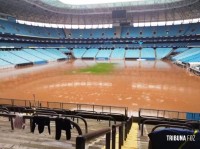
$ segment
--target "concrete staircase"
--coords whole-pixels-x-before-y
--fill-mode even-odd
[[[138,149],[138,124],[137,123],[133,123],[130,131],[125,142],[124,141],[124,146],[123,144],[122,149]]]

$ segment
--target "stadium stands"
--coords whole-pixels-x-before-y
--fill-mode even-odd
[[[35,56],[28,53],[22,50],[14,50],[9,52],[14,53],[12,54],[16,55],[22,58],[30,61],[34,63],[35,64],[43,64],[48,62],[44,60]]]
[[[133,58],[137,59],[135,58],[140,58],[140,50],[137,49],[133,50],[129,49],[127,50],[126,51],[125,58],[129,59]]]
[[[189,49],[187,48],[177,48],[174,52],[180,53],[185,51]]]
[[[112,28],[110,29],[72,29],[71,32],[71,38],[86,38],[84,39],[91,38],[113,38],[114,36],[114,29]]]
[[[20,24],[13,22],[2,20],[0,20],[0,33],[7,33],[17,35],[27,36],[34,37],[40,37],[57,38],[65,38],[64,30],[63,29],[59,29],[43,27],[37,27],[25,25]]]
[[[194,56],[200,53],[200,48],[193,48],[189,49],[173,57],[172,60],[178,61],[182,61],[180,60],[188,57],[193,56]]]
[[[20,66],[36,64],[45,64],[52,61],[63,60],[65,60],[69,58],[62,52],[58,50],[54,49],[50,48],[52,49],[12,49],[4,51],[0,51],[0,59],[1,65],[0,63],[0,68],[8,68],[16,66]]]
[[[50,53],[51,53],[57,57],[59,59],[57,60],[65,59],[68,57],[60,51],[55,49],[51,49],[53,48],[49,49],[44,49],[47,51]],[[66,50],[65,51],[66,53]]]
[[[6,0],[0,0],[0,70],[2,78],[7,78],[0,85],[2,91],[1,95],[12,99],[0,98],[0,148],[25,149],[47,148],[52,149],[139,149],[200,149],[200,113],[175,111],[189,108],[194,111],[198,110],[198,94],[198,82],[197,77],[180,71],[169,62],[169,57],[175,63],[179,63],[189,71],[200,74],[200,0],[165,0],[161,1],[149,0],[100,4],[74,5],[65,4],[58,0],[20,0],[16,1]],[[125,73],[121,70],[112,73],[95,76],[88,70],[79,78],[79,73],[70,69],[92,66],[96,64],[108,63],[113,65],[113,61],[117,68],[125,68]],[[33,68],[25,70],[26,75],[20,75],[24,69],[8,71],[4,69],[21,66],[36,65],[71,59],[77,59],[69,62],[70,67],[54,65],[47,73],[40,71],[47,66]],[[196,140],[178,140],[179,136],[192,136]],[[62,68],[62,72],[67,71],[67,75],[56,77],[61,72],[56,68]],[[182,100],[189,98],[189,101],[178,101],[182,94]],[[32,79],[40,83],[33,86]],[[174,136],[177,140],[169,139],[168,135]],[[46,97],[48,101],[40,100],[40,97]],[[131,107],[118,107],[117,104]],[[150,109],[153,105],[159,109]],[[121,7],[126,14],[122,15]],[[18,86],[16,96],[14,90]],[[178,107],[174,104],[182,102]],[[163,110],[164,106],[171,110]],[[34,131],[36,122],[38,129]],[[15,96],[20,97],[23,99],[15,99]],[[95,105],[100,102],[105,105]],[[34,100],[28,99],[33,95]],[[28,125],[24,128],[25,120]],[[46,128],[44,124],[48,126],[48,134]],[[159,74],[160,80],[155,77]],[[141,106],[149,109],[141,108],[136,111]],[[41,93],[43,88],[46,93]],[[17,126],[22,130],[16,130]],[[38,71],[36,75],[32,72]],[[192,103],[197,105],[191,107]],[[87,104],[85,99],[89,99]],[[97,92],[94,91],[97,86]],[[53,81],[48,78],[52,77]]]
[[[110,49],[101,49],[103,50],[99,50],[98,54],[96,55],[96,59],[102,58],[109,59],[112,52],[112,50]]]
[[[37,51],[43,53],[43,54],[48,56],[54,59],[54,60],[58,60],[67,58],[64,54],[54,49],[36,49]]]
[[[184,63],[190,63],[195,62],[199,63],[200,61],[200,51],[198,54],[192,55],[185,58],[179,60],[182,61]]]
[[[50,62],[52,61],[56,61],[56,59],[48,56],[48,54],[47,56],[45,52],[41,53],[43,52],[38,52],[41,50],[38,51],[36,48],[35,50],[31,49],[24,49],[24,51],[35,56]]]
[[[82,58],[90,58],[94,59],[96,56],[99,50],[97,49],[89,49],[83,54]]]
[[[82,58],[83,55],[86,51],[86,49],[75,49],[77,48],[73,49],[73,54],[75,58]]]
[[[172,53],[172,48],[157,48],[156,51],[156,59],[161,59],[165,57],[170,54],[171,51]]]
[[[155,58],[155,53],[154,49],[150,48],[143,48],[141,51],[141,59],[154,60]]]
[[[31,104],[35,101],[29,101],[31,106],[27,107],[25,106],[28,101],[24,100],[20,100],[22,101],[20,105],[25,105],[23,106],[17,106],[18,102],[17,100],[9,99],[0,99],[4,101],[8,104],[4,105],[0,104],[0,117],[8,117],[10,121],[10,125],[8,125],[8,119],[0,119],[0,123],[2,127],[0,128],[1,136],[9,132],[9,138],[12,139],[5,142],[1,142],[1,144],[6,145],[6,143],[13,144],[17,143],[17,139],[13,139],[17,134],[24,139],[20,141],[21,143],[25,141],[32,140],[32,143],[24,144],[20,146],[37,146],[43,148],[47,147],[47,145],[49,149],[50,146],[43,142],[47,141],[46,138],[49,141],[54,142],[53,148],[65,148],[70,148],[70,149],[75,147],[75,141],[77,136],[86,134],[97,130],[103,128],[108,128],[110,129],[111,125],[120,124],[120,125],[115,127],[120,127],[127,130],[122,133],[127,135],[128,131],[131,127],[132,123],[132,118],[127,117],[127,113],[114,113],[117,107],[112,107],[111,105],[112,112],[105,109],[103,105],[97,105],[102,107],[103,111],[94,111],[100,109],[93,107],[93,111],[87,110],[82,106],[80,106],[85,104],[71,103],[65,103],[65,107],[70,106],[78,106],[83,107],[78,110],[66,109],[61,109],[56,105],[62,105],[58,102],[56,103],[54,102],[44,101],[40,103],[40,107],[38,104]],[[41,135],[32,129],[31,130],[31,134],[29,129],[35,127],[33,123],[29,123],[23,131],[18,132],[16,129],[16,125],[13,125],[14,118],[18,115],[19,111],[22,115],[20,116],[24,119],[32,120],[38,116],[43,116],[39,118],[51,121],[48,126],[51,133],[49,133],[45,130],[41,132],[39,131]],[[66,134],[68,139],[66,141],[66,136],[58,142],[56,144],[55,136],[57,136],[55,125],[55,121],[59,118],[70,119],[70,125],[74,126],[69,133]],[[69,118],[74,118],[79,119],[77,123]],[[121,109],[127,110],[127,107],[118,107]],[[37,145],[35,143],[36,140],[40,140]],[[60,146],[57,144],[63,144],[64,141],[65,145]],[[127,123],[126,125],[122,125],[121,122]],[[9,105],[11,101],[13,101],[13,105]],[[44,107],[44,105],[48,105],[48,107]],[[9,130],[11,126],[12,131]],[[27,123],[30,121],[26,121],[26,125]],[[37,124],[40,128],[39,123]],[[94,143],[91,144],[94,146]],[[98,125],[98,127],[94,126]],[[71,137],[67,136],[70,135]],[[57,128],[57,122],[56,125]]]
[[[200,34],[199,23],[193,23],[193,24],[171,25],[166,26],[148,27],[122,27],[121,29],[121,33],[120,37],[125,38],[135,38],[142,37],[140,38],[153,37],[165,37],[169,36],[170,37],[187,35],[195,35]],[[17,23],[4,20],[0,20],[0,33],[4,33],[3,34],[7,33],[17,35],[28,36],[33,37],[37,37],[58,38],[63,38],[67,37],[68,39],[68,35],[65,34],[64,29],[58,28],[39,27],[20,24]],[[115,36],[115,28],[109,28],[107,29],[71,29],[70,32],[71,35],[70,38],[76,38],[74,39],[82,38],[86,39],[101,38],[114,38]]]
[[[113,113],[111,111],[117,108],[111,106],[112,110],[106,113],[103,105],[97,105],[103,107],[98,109],[104,109],[104,112],[95,111],[96,107],[94,106],[92,111],[86,110],[82,104],[76,103],[63,103],[67,107],[67,105],[81,107],[81,109],[77,110],[58,108],[63,106],[58,102],[49,102],[46,104],[46,101],[38,102],[38,104],[27,106],[17,106],[18,101],[14,99],[6,99],[2,98],[2,100],[8,104],[0,105],[0,117],[5,117],[0,120],[1,127],[0,130],[2,139],[0,142],[4,146],[16,146],[20,143],[20,147],[42,147],[40,148],[49,147],[61,149],[66,148],[72,149],[73,148],[80,149],[82,142],[84,145],[87,142],[88,146],[93,147],[103,148],[103,146],[111,145],[113,149],[117,146],[124,148],[136,148],[141,145],[144,148],[155,149],[175,147],[175,148],[179,147],[184,143],[184,147],[197,149],[199,145],[199,118],[199,113],[195,113],[174,111],[150,109],[140,109],[138,117],[127,117],[125,113]],[[50,122],[49,125],[51,132],[50,135],[45,127],[43,134],[37,132],[31,133],[33,129],[33,124],[27,125],[23,131],[16,130],[17,126],[12,123],[19,112],[23,114],[23,119],[32,120],[41,115],[43,119],[48,118]],[[59,118],[69,119],[70,124],[73,126],[70,131],[71,137],[65,141],[66,136],[62,134],[59,143],[55,139],[56,132],[55,121]],[[166,135],[186,135],[196,136],[194,141],[185,143],[185,140],[174,141],[166,139]],[[80,137],[91,137],[90,141],[81,142]],[[20,100],[22,105],[26,105],[27,101],[25,100]],[[68,118],[78,118],[77,123]],[[108,140],[104,144],[105,137],[100,137],[101,135],[105,135]],[[22,140],[17,140],[15,135],[18,135]],[[49,105],[47,107],[39,107],[43,105]],[[122,141],[116,141],[116,134],[117,138]],[[165,147],[163,147],[163,142],[165,143]],[[113,144],[109,144],[110,140]],[[53,142],[50,146],[49,142]],[[33,100],[28,102],[33,103]],[[2,136],[7,136],[6,139]],[[10,104],[12,100],[13,105]],[[120,108],[127,108],[125,107],[119,107]],[[9,118],[10,122],[6,119]],[[108,132],[111,135],[107,135]],[[47,141],[48,139],[48,143],[44,143]],[[54,107],[57,107],[55,110]],[[30,121],[26,121],[26,123]]]
[[[109,58],[114,59],[124,59],[125,55],[125,49],[123,48],[115,48],[112,52],[111,57]]]
[[[1,59],[12,64],[17,66],[22,65],[32,64],[30,63],[32,62],[21,57],[15,55],[9,51],[0,51],[0,59]]]
[[[9,68],[11,68],[15,66],[10,63],[1,59],[0,60],[0,69]]]
[[[51,53],[45,49],[46,50],[42,49],[34,49],[37,51],[55,60],[58,60],[59,57],[58,56]]]
[[[59,52],[60,51],[64,53],[69,53],[71,51],[69,49],[63,48],[59,48]]]

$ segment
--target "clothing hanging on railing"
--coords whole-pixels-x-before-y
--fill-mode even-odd
[[[69,140],[71,139],[71,123],[69,119],[57,118],[55,119],[56,129],[56,134],[55,139],[58,140],[60,139],[61,135],[61,130],[65,130],[66,132],[66,139]]]
[[[23,115],[21,114],[17,114],[14,121],[14,127],[20,129],[24,129],[25,127],[25,120],[23,119]]]
[[[33,132],[33,134],[37,123],[38,126],[38,130],[40,134],[41,133],[44,131],[44,126],[48,126],[48,130],[49,134],[51,134],[50,127],[50,118],[49,117],[41,116],[34,116],[32,121],[31,132]]]

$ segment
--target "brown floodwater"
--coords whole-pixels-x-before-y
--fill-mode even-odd
[[[184,69],[178,67],[170,62],[166,61],[111,61],[116,63],[116,68],[112,73],[106,74],[77,73],[78,69],[92,65],[98,62],[91,60],[73,60],[75,61],[62,62],[39,66],[9,70],[0,70],[0,98],[32,99],[34,93],[37,100],[64,102],[68,102],[85,103],[118,106],[125,106],[129,108],[129,110],[136,111],[140,108],[147,108],[186,111],[200,112],[200,77],[191,74]]]

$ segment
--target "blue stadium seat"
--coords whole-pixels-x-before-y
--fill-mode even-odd
[[[110,58],[113,59],[124,59],[125,55],[125,49],[123,48],[116,48],[112,51],[111,56]]]
[[[10,68],[14,66],[14,65],[11,64],[11,63],[4,60],[0,59],[0,69],[5,68]],[[0,54],[1,54],[1,53],[0,52]]]
[[[155,52],[153,48],[143,48],[141,51],[141,59],[154,60],[155,58]]]
[[[18,35],[28,36],[35,37],[33,36],[39,37],[37,36],[41,37],[56,38],[65,38],[65,35],[64,30],[59,28],[60,29],[52,28],[42,27],[32,26],[20,24],[17,23],[4,20],[0,20],[0,33],[8,33]]]
[[[1,59],[12,64],[16,65],[23,64],[27,64],[32,62],[30,61],[25,59],[14,54],[9,51],[0,51],[0,59]]]
[[[86,51],[86,49],[73,49],[73,56],[76,58],[82,58],[83,55]]]
[[[156,51],[156,59],[161,59],[169,55],[170,53],[171,51],[172,53],[172,48],[157,48]]]
[[[99,50],[98,54],[96,55],[96,59],[102,58],[109,59],[112,51],[111,49],[101,49],[103,50]]]
[[[35,64],[43,64],[48,62],[44,60],[35,56],[28,53],[22,50],[14,50],[16,51],[12,51],[10,52],[20,57],[22,57],[22,58],[32,62]]]
[[[24,49],[24,51],[39,58],[43,59],[50,62],[52,61],[56,61],[56,59],[47,55],[45,54],[47,53],[38,52],[41,50],[34,49],[36,50],[30,49]]]
[[[177,60],[181,61],[181,59],[188,58],[186,57],[193,56],[200,53],[200,48],[192,48],[190,49],[189,49],[173,57],[172,60],[176,60],[177,62]]]
[[[95,58],[99,50],[94,48],[95,49],[89,49],[83,54],[82,58]]]
[[[135,49],[133,50],[130,49],[126,50],[125,58],[140,58],[140,50],[139,49]]]

